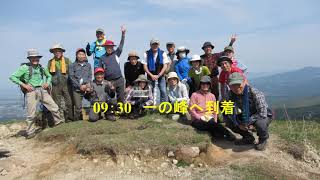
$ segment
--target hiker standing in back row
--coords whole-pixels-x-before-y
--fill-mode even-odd
[[[175,71],[177,74],[182,83],[185,84],[189,92],[189,96],[191,96],[191,94],[194,90],[194,86],[193,86],[191,78],[187,75],[190,75],[188,74],[191,67],[189,62],[190,58],[187,55],[189,54],[190,50],[182,46],[183,47],[179,47],[176,53],[178,60],[175,65]]]
[[[160,103],[163,102],[167,102],[168,98],[166,92],[166,81],[164,75],[167,68],[168,64],[170,61],[167,55],[164,51],[159,48],[161,42],[157,39],[152,39],[150,42],[150,49],[144,54],[144,58],[142,61],[143,66],[144,64],[144,69],[147,74],[148,78],[151,82],[153,89],[154,91],[157,83],[157,85],[160,91]],[[155,91],[154,92],[153,90],[154,97],[155,95],[154,99],[157,99]]]
[[[52,46],[49,51],[54,54],[54,56],[48,63],[48,69],[52,76],[52,97],[59,107],[61,115],[65,117],[63,118],[68,122],[73,120],[73,110],[71,96],[71,89],[68,77],[69,65],[71,64],[70,60],[62,55],[65,51],[61,44],[56,44]],[[62,105],[62,101],[64,101],[64,108]]]
[[[100,58],[99,63],[99,67],[105,68],[104,69],[105,73],[105,77],[104,78],[112,83],[115,88],[118,103],[119,102],[124,102],[124,88],[125,84],[124,83],[124,79],[121,72],[120,66],[120,62],[119,58],[121,54],[123,49],[126,31],[126,28],[122,25],[121,30],[122,34],[120,43],[117,49],[115,51],[114,48],[115,45],[113,41],[107,40],[102,46],[106,48],[106,53]]]
[[[175,72],[175,65],[177,61],[178,60],[174,58],[176,57],[175,50],[175,46],[174,42],[167,42],[166,47],[168,52],[167,55],[170,60],[170,61],[167,68],[166,73],[167,75],[170,72]]]
[[[94,64],[94,68],[100,67],[99,66],[99,60],[106,52],[106,50],[104,46],[102,46],[106,41],[105,34],[104,30],[100,28],[99,27],[96,31],[96,35],[97,39],[96,41],[90,44],[88,43],[86,47],[86,52],[88,56],[91,56],[93,53]]]
[[[218,79],[219,71],[217,64],[217,59],[218,61],[219,57],[223,55],[223,52],[217,53],[213,53],[214,45],[210,42],[205,42],[202,47],[202,49],[204,52],[204,54],[200,56],[204,61],[204,65],[208,67],[211,73],[210,78],[211,76],[211,91],[215,96],[218,100],[219,98],[219,83]],[[235,35],[231,37],[231,42],[230,40],[229,46],[232,46],[233,44],[236,40],[236,36]]]
[[[222,70],[219,76],[220,88],[221,96],[222,100],[225,100],[227,97],[227,92],[229,87],[228,86],[228,81],[229,75],[235,72],[238,72],[244,76],[242,70],[234,66],[232,66],[233,63],[231,59],[227,56],[221,56],[218,60],[217,64],[221,67]]]
[[[72,93],[75,110],[74,117],[74,121],[83,120],[82,111],[82,102],[83,98],[87,93],[87,89],[90,88],[90,83],[92,80],[92,69],[90,64],[87,59],[85,50],[83,48],[79,48],[76,52],[76,61],[70,65],[69,70],[69,77],[71,81],[72,89]]]
[[[57,104],[53,100],[51,96],[49,95],[48,91],[51,81],[51,76],[47,69],[42,67],[39,63],[41,56],[36,49],[29,49],[27,58],[28,58],[30,62],[23,65],[15,72],[10,76],[10,80],[15,83],[21,86],[22,89],[25,94],[26,99],[27,103],[27,120],[26,118],[27,126],[27,138],[31,138],[37,131],[41,129],[41,127],[37,127],[33,128],[33,125],[35,125],[36,109],[39,101],[52,113],[55,125],[59,125],[63,121],[59,113],[59,109]]]
[[[138,76],[142,74],[144,75],[145,73],[142,63],[139,61],[138,61],[140,58],[137,53],[138,52],[132,51],[128,53],[128,63],[127,61],[124,65],[125,81],[126,79],[125,85],[126,83],[126,93],[130,91],[131,87],[132,89],[135,84],[134,82],[138,77]]]

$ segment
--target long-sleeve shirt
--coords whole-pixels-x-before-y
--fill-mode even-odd
[[[203,65],[208,67],[208,68],[211,73],[211,77],[215,77],[219,75],[219,70],[217,64],[218,59],[223,55],[223,52],[219,52],[221,53],[216,53],[207,55],[205,54],[201,55],[201,57],[204,61],[203,60]]]
[[[189,101],[188,91],[186,85],[180,82],[178,82],[178,84],[174,87],[173,87],[169,85],[167,87],[167,92],[169,100],[171,103],[175,103],[177,101],[179,102],[184,100],[185,101],[188,103]]]
[[[106,40],[107,39],[105,39],[100,41],[98,40],[97,40],[91,43],[90,46],[90,50],[89,48],[90,54],[92,54],[94,53],[94,58],[98,59],[106,53],[106,51],[105,47],[101,46]]]
[[[124,66],[124,70],[126,83],[126,87],[131,86],[135,85],[134,84],[134,82],[138,77],[139,75],[144,74],[145,74],[145,72],[143,66],[141,62],[137,62],[137,64],[136,65],[132,65],[130,62],[126,62]]]
[[[18,70],[11,75],[9,79],[13,82],[19,85],[21,85],[24,83],[32,85],[33,87],[37,87],[41,86],[45,83],[46,83],[50,84],[51,82],[52,77],[47,68],[39,67],[41,66],[33,67],[32,68],[32,74],[30,78],[29,76],[29,72],[30,74],[29,67],[31,66],[27,65],[21,65]],[[44,73],[41,76],[41,71]],[[39,69],[42,68],[44,69],[42,70]]]
[[[260,91],[248,85],[247,85],[249,89],[249,94],[248,92],[249,98],[249,108],[250,114],[249,123],[252,123],[258,120],[258,119],[262,119],[267,118],[268,113],[267,108],[268,110],[268,105],[265,98],[264,94]],[[230,100],[234,102],[236,106],[235,108],[239,108],[243,113],[243,94],[241,95],[237,95],[235,94],[231,91],[229,91],[228,94],[228,100]]]
[[[109,81],[112,80],[118,79],[118,78],[122,77],[122,75],[120,67],[120,62],[119,58],[122,53],[123,48],[124,44],[125,36],[124,34],[121,36],[121,40],[119,45],[117,49],[110,54],[107,53],[100,58],[99,67],[103,67],[105,70],[105,79]]]
[[[80,85],[86,84],[90,83],[92,80],[92,70],[91,65],[87,62],[80,63],[78,62],[73,62],[69,67],[69,77],[71,81],[73,89],[76,90],[80,90]],[[81,78],[82,80],[81,84],[80,84]]]
[[[90,82],[91,88],[92,86],[93,91],[89,93],[90,95],[90,100],[92,104],[95,102],[108,102],[110,99],[115,97],[115,92],[114,88],[112,91],[111,86],[111,82],[105,80],[100,83],[94,80],[95,81]]]
[[[190,80],[189,75],[188,77],[188,73],[191,67],[189,62],[189,58],[188,57],[184,57],[186,58],[180,59],[180,60],[176,62],[175,66],[175,70],[177,74],[180,79],[181,80],[185,79]]]
[[[191,78],[196,90],[198,90],[200,86],[200,80],[202,76],[207,76],[205,75],[209,76],[210,74],[210,73],[209,69],[205,66],[201,66],[199,70],[200,71],[197,71],[193,68],[190,69],[189,73],[188,73],[190,78]]]
[[[215,96],[211,93],[210,92],[204,93],[199,90],[199,91],[193,93],[190,100],[189,107],[189,111],[193,120],[200,120],[201,116],[206,115],[206,113],[210,112],[213,109],[209,110],[207,104],[208,102],[212,102],[212,103],[216,102],[216,100]],[[215,113],[211,114],[207,114],[208,115],[212,115],[213,117],[213,118],[217,119],[217,114]],[[202,110],[196,107],[192,108],[192,109],[190,108],[194,106],[192,105],[198,105]]]

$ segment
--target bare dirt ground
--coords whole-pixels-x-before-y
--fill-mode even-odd
[[[88,179],[244,179],[249,176],[255,175],[272,179],[320,179],[320,166],[319,161],[298,160],[283,150],[281,141],[277,136],[273,135],[270,139],[267,150],[262,152],[255,151],[252,147],[243,146],[241,147],[234,146],[232,142],[228,142],[220,140],[216,141],[207,149],[207,154],[201,154],[197,160],[201,163],[182,166],[174,163],[172,158],[166,156],[162,157],[148,157],[148,151],[144,157],[138,154],[132,154],[118,155],[116,161],[108,155],[81,155],[76,152],[76,148],[61,142],[39,142],[35,139],[26,140],[23,136],[12,136],[0,138],[0,179]],[[312,158],[320,158],[311,152]]]

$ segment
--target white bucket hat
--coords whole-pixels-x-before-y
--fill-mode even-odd
[[[191,61],[197,61],[202,60],[200,56],[195,54],[194,56],[193,54],[190,60]]]
[[[190,51],[190,50],[183,46],[180,46],[177,50],[176,55],[177,55],[181,52],[186,52],[187,55]]]
[[[53,50],[56,49],[61,49],[64,53],[65,51],[65,50],[61,44],[59,43],[54,44],[52,47],[51,47],[49,51],[52,53],[53,53]]]

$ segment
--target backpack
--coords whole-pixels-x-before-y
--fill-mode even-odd
[[[32,67],[31,63],[22,63],[21,66],[26,65],[28,66],[29,70],[29,75],[28,73],[29,80],[31,79],[33,71],[33,67]],[[41,65],[40,63],[39,65],[40,69],[41,79],[43,79],[44,75],[44,69]],[[27,93],[26,89],[24,89],[20,84],[20,88],[24,95]],[[20,76],[20,81],[24,82],[22,83],[28,83],[21,77]]]

